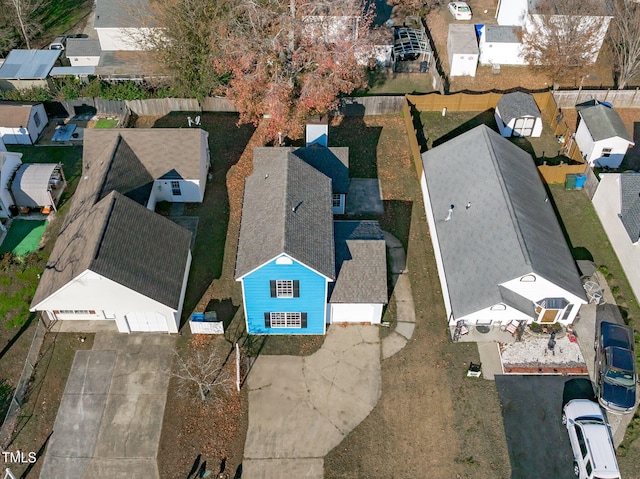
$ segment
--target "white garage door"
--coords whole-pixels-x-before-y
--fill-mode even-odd
[[[331,323],[356,322],[376,322],[373,317],[375,308],[372,304],[342,304],[334,303],[331,305],[332,311],[332,316]]]
[[[127,313],[126,318],[130,331],[135,332],[167,332],[168,328],[166,318],[162,315],[156,312],[137,312],[133,313]]]

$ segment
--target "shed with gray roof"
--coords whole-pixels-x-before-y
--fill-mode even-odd
[[[494,115],[501,135],[505,137],[517,136],[518,137],[540,137],[543,127],[541,113],[534,98],[531,94],[522,92],[512,92],[503,95],[497,104]]]
[[[455,326],[459,320],[471,324],[503,324],[512,320],[541,321],[543,313],[546,322],[570,323],[586,300],[577,268],[531,156],[483,124],[422,154],[424,172],[421,183],[449,324]],[[555,298],[565,298],[566,304],[551,317]]]
[[[575,140],[585,160],[590,166],[616,168],[620,166],[629,147],[634,145],[633,139],[619,115],[610,105],[596,102],[594,104],[577,106],[579,121],[575,136]]]

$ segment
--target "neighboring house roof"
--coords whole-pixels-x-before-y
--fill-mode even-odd
[[[84,76],[91,75],[95,74],[95,66],[70,66],[66,67],[55,67],[51,69],[50,75],[51,77],[68,76]]]
[[[150,27],[158,26],[148,0],[96,0],[95,17],[94,28],[127,28]]]
[[[519,36],[519,32],[522,30],[521,27],[517,27],[508,25],[500,26],[502,25],[485,25],[484,33],[486,42],[495,43],[521,43]]]
[[[504,301],[497,285],[533,272],[580,298],[585,296],[575,263],[531,156],[486,126],[481,125],[422,154],[422,158],[441,256],[453,314],[460,317]],[[445,221],[451,204],[454,208],[450,221]]]
[[[173,157],[173,166],[187,179],[199,178],[201,135],[208,134],[200,129],[108,129],[86,129],[84,139],[82,175],[63,225],[32,302],[34,307],[85,271],[90,269],[177,310],[192,233],[124,196],[123,192],[136,198],[136,188],[141,177],[140,164],[155,179],[174,171],[168,160]],[[131,161],[131,169],[126,168],[126,161]]]
[[[162,70],[158,65],[157,60],[158,56],[157,52],[144,50],[146,51],[102,51],[99,62],[99,65],[95,67],[96,74],[101,75],[162,75],[167,76],[166,70]]]
[[[259,147],[254,149],[254,156],[259,156],[260,158],[283,159],[292,154],[301,159],[328,177],[332,180],[332,191],[336,193],[347,194],[350,182],[349,177],[349,147],[326,147],[316,144],[310,146],[301,148],[289,147]]]
[[[178,309],[192,233],[116,192],[112,193],[91,207],[74,204],[63,226],[32,302],[33,307],[57,291],[84,271],[89,270],[170,307]]]
[[[67,57],[82,56],[100,56],[101,52],[100,42],[98,39],[82,38],[70,38],[66,40],[65,52]]]
[[[330,303],[387,303],[387,276],[386,247],[382,231],[377,221],[334,221],[334,234],[336,254],[336,270],[337,278],[330,296]]]
[[[16,205],[20,207],[34,207],[51,206],[51,198],[49,192],[51,178],[54,172],[59,166],[58,164],[22,164],[16,172],[11,187],[12,192]]]
[[[171,174],[173,178],[194,179],[200,179],[200,162],[203,147],[202,136],[207,135],[206,131],[196,128],[172,128],[130,129],[86,129],[84,139],[84,157],[92,159],[105,155],[116,158],[113,168],[117,167],[116,163],[124,156],[131,158],[135,157],[153,179],[158,179]],[[130,182],[130,178],[112,180],[118,182]],[[121,166],[127,168],[126,164]]]
[[[28,123],[33,106],[39,103],[26,103],[4,102],[0,102],[0,127],[6,127],[10,128],[19,126],[26,127]]]
[[[60,50],[12,50],[0,67],[0,79],[46,79],[48,75],[58,58],[61,52]]]
[[[579,110],[579,114],[584,122],[594,141],[598,141],[614,137],[619,137],[633,144],[633,139],[627,130],[620,117],[614,109],[601,104],[599,104]]]
[[[511,92],[503,95],[501,99],[498,101],[497,106],[501,118],[506,125],[513,119],[520,118],[527,116],[537,118],[541,118],[541,114],[533,96],[527,93],[519,92]]]
[[[238,279],[283,253],[311,268],[328,278],[335,279],[331,180],[326,176],[294,155],[283,156],[277,152],[278,148],[255,148],[254,153],[254,172],[246,179],[235,275]]]
[[[552,14],[561,15],[568,15],[575,14],[570,3],[558,2],[550,2],[547,0],[527,0],[529,13],[534,14],[548,14],[550,6],[553,10]],[[611,16],[612,14],[611,7],[607,1],[593,3],[594,8],[593,12],[587,14],[591,16]],[[582,15],[586,14],[587,12],[583,10]]]
[[[640,173],[625,173],[620,175],[621,201],[621,207],[620,218],[633,244],[640,239]]]

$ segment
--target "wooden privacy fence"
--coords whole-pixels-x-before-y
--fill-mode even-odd
[[[503,94],[490,92],[483,94],[475,94],[459,93],[448,95],[442,95],[438,93],[432,93],[424,95],[406,95],[403,107],[403,114],[415,167],[419,177],[423,174],[421,155],[426,150],[427,146],[420,117],[421,111],[476,111],[480,112],[495,108]],[[566,122],[551,92],[532,93],[541,112],[544,122],[552,128],[555,136],[565,138],[565,145],[564,152],[567,157],[567,162],[573,160],[574,164],[542,165],[538,167],[540,173],[546,183],[564,183],[567,174],[584,173],[587,169],[587,164],[583,161],[580,152],[572,138],[573,132]]]
[[[634,90],[586,90],[554,91],[553,95],[557,104],[561,108],[573,108],[578,104],[592,100],[611,103],[614,108],[640,108],[640,92],[637,88]]]

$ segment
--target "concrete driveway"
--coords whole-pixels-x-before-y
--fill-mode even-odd
[[[54,425],[54,431],[47,449],[40,478],[45,479],[67,478],[118,479],[138,477],[159,478],[156,460],[162,425],[169,378],[164,372],[170,369],[175,338],[165,334],[145,334],[96,333],[92,351],[77,351]]]
[[[370,413],[381,395],[380,356],[381,352],[378,326],[350,325],[346,327],[333,326],[329,329],[322,348],[311,356],[305,357],[283,356],[260,356],[256,361],[248,378],[249,396],[249,425],[245,446],[243,466],[244,476],[252,478],[300,477],[323,478],[323,457]]]
[[[573,478],[573,457],[568,435],[561,421],[563,401],[593,395],[588,376],[538,376],[496,375],[495,379],[503,415],[503,420],[511,463],[512,479],[535,479],[542,478],[569,479]]]

